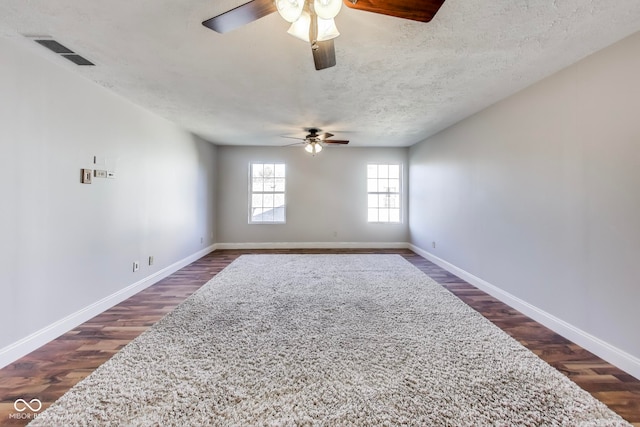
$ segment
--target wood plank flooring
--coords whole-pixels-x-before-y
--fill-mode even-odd
[[[510,335],[634,425],[640,427],[640,381],[609,364],[450,273],[408,250],[304,250],[225,250],[213,252],[44,346],[10,365],[0,370],[0,426],[22,426],[28,423],[32,415],[29,409],[19,414],[13,406],[16,399],[30,400],[36,398],[42,401],[44,409],[141,333],[165,315],[240,255],[250,253],[396,253],[401,255]]]

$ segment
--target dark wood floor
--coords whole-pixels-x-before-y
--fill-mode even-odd
[[[408,250],[304,250],[249,251],[231,250],[215,251],[62,336],[14,363],[0,370],[0,425],[15,426],[28,424],[29,418],[17,418],[13,403],[18,399],[30,400],[36,398],[42,401],[44,409],[137,336],[169,312],[241,254],[250,253],[396,253],[400,254],[510,335],[634,425],[640,427],[640,381],[609,364],[448,272]],[[31,416],[27,409],[23,416]]]

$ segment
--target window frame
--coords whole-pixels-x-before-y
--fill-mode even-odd
[[[367,163],[366,172],[367,204],[366,209],[367,223],[372,224],[403,224],[403,215],[404,211],[403,206],[403,166],[402,162],[373,162]],[[370,191],[369,180],[373,179],[377,180],[376,187],[379,185],[379,180],[386,179],[394,179],[396,178],[382,177],[379,176],[380,166],[398,166],[398,186],[397,191],[389,191],[387,186],[387,191]],[[380,201],[379,195],[386,196],[396,195],[398,200],[398,207],[380,206],[379,199]],[[372,207],[370,204],[370,196],[377,195],[378,197],[378,206]],[[378,215],[377,220],[370,220],[370,209],[378,209]],[[391,210],[393,210],[397,208],[398,214],[398,221],[391,221]],[[380,220],[380,216],[379,214],[381,209],[388,211],[387,220]],[[377,167],[376,176],[372,178],[369,173],[371,165]]]
[[[249,163],[248,172],[248,224],[256,224],[260,225],[262,224],[279,225],[286,224],[287,197],[286,196],[287,178],[286,167],[286,163],[282,162],[275,162],[253,161]],[[282,220],[275,220],[269,221],[254,221],[252,213],[254,209],[253,202],[253,196],[257,194],[266,195],[264,194],[278,195],[282,194],[283,200],[283,204],[281,205],[283,208]],[[263,167],[266,165],[272,165],[274,168],[274,180],[276,177],[276,171],[275,173],[276,166],[282,166],[284,169],[284,173],[282,177],[284,180],[283,191],[263,191],[254,191],[253,178],[254,177],[253,173],[255,165],[260,165]],[[263,210],[266,206],[261,206]]]

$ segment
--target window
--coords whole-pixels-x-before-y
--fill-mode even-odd
[[[401,181],[400,177],[401,165],[397,164],[368,164],[367,169],[368,209],[368,222],[401,223],[401,215],[400,208],[401,204],[400,195]]]
[[[249,223],[285,223],[285,164],[275,163],[251,163],[250,169]]]

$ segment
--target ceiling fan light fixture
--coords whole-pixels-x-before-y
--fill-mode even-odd
[[[320,18],[325,19],[333,19],[340,12],[342,4],[342,0],[314,0],[314,11]]]
[[[339,36],[340,34],[333,18],[325,19],[318,17],[318,41],[325,41],[333,39]]]
[[[296,22],[300,17],[303,11],[305,3],[305,0],[275,0],[275,4],[278,11],[282,18],[291,23]]]
[[[322,145],[319,143],[314,141],[306,144],[305,148],[305,152],[306,151],[311,154],[314,155],[321,152],[322,150]]]
[[[292,23],[290,27],[287,32],[291,35],[303,41],[309,42],[310,15],[306,11],[301,14],[298,20]]]
[[[201,22],[204,26],[219,33],[226,33],[247,24],[269,15],[277,10],[283,19],[290,23],[294,23],[300,19],[304,10],[310,15],[309,23],[297,29],[297,25],[290,28],[288,32],[303,40],[310,42],[315,69],[322,70],[332,67],[336,65],[336,54],[333,39],[339,35],[333,19],[341,10],[343,2],[351,9],[356,9],[419,22],[430,22],[446,0],[420,0],[416,1],[400,0],[248,0],[248,2]],[[330,21],[329,26],[319,19]]]
[[[292,23],[287,33],[305,42],[310,42],[309,37],[309,30],[311,23],[311,16],[306,11],[301,14],[299,19]],[[317,41],[325,41],[333,39],[339,36],[340,34],[333,19],[322,19],[318,17],[318,32]]]

